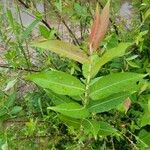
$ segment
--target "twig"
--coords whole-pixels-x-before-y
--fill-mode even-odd
[[[32,72],[40,72],[40,70],[37,70],[25,68],[17,67],[15,68],[11,66],[8,66],[8,64],[0,64],[0,68],[13,69],[15,69],[23,71]]]
[[[32,136],[20,137],[14,140],[20,140],[18,141],[23,140],[27,140],[32,139],[43,138],[52,137],[52,135],[42,135],[44,136],[40,135],[42,136]]]
[[[131,146],[132,144],[134,148],[137,149],[139,148],[133,143],[133,141],[124,134],[122,132],[122,134],[131,144]]]
[[[89,138],[86,142],[83,147],[80,148],[80,150],[86,150],[89,145],[93,142],[94,142],[94,138]]]
[[[30,69],[30,65],[31,63],[30,58],[28,45],[27,40],[25,40],[25,44],[27,53],[27,56],[25,56],[29,58],[27,58],[28,64],[28,69]],[[22,27],[22,30],[24,28],[21,16],[20,10],[17,4],[18,16],[19,14],[20,23]],[[25,52],[24,51],[24,53],[25,53]]]
[[[78,40],[73,32],[67,24],[64,19],[60,14],[54,7],[51,1],[48,1],[49,3],[52,7],[52,8],[55,12],[58,18],[60,18],[62,22],[65,26],[74,39],[73,38],[74,44],[80,45],[79,41]]]
[[[30,9],[30,7],[25,3],[21,0],[18,0],[16,1],[21,2],[19,3],[27,9]],[[51,30],[52,29],[50,25],[43,19],[41,21],[47,28]],[[58,40],[62,40],[61,39],[56,33],[54,35]],[[34,15],[34,17],[35,17],[35,16]]]

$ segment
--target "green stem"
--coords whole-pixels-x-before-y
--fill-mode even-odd
[[[92,62],[91,57],[90,59],[88,71],[88,73],[86,81],[85,93],[85,97],[84,106],[86,107],[88,105],[89,101],[89,89],[91,78]]]

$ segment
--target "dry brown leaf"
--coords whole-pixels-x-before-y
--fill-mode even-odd
[[[103,9],[100,15],[99,10],[98,4],[97,6],[95,15],[93,24],[91,30],[91,32],[89,36],[89,44],[90,54],[91,54],[98,48],[99,44],[103,39],[107,31],[109,23],[109,13],[110,1],[108,1],[108,2]]]

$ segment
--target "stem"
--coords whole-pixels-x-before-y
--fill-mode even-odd
[[[84,106],[86,107],[88,105],[89,101],[89,89],[91,78],[92,62],[92,59],[90,58],[89,66],[88,71],[88,73],[86,81],[85,94]]]
[[[86,106],[89,102],[89,91],[90,77],[90,72],[87,77],[86,81],[85,94],[85,100],[84,105]],[[91,63],[89,67],[89,73],[91,70]]]
[[[15,68],[11,66],[8,65],[10,64],[0,64],[0,68],[13,69],[15,69],[21,71],[34,72],[40,72],[42,70],[36,70],[29,68],[31,69],[27,68],[23,68],[17,67]]]
[[[54,4],[50,1],[48,1],[54,11],[59,19],[60,19],[66,28],[69,32],[73,39],[73,41],[75,45],[79,45],[80,47],[80,44],[76,36],[68,25],[63,17],[59,12],[60,11],[57,11],[53,5]]]

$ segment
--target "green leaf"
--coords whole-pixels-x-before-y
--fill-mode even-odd
[[[138,86],[137,81],[141,80],[144,76],[143,74],[140,74],[128,72],[126,73],[118,73],[110,74],[106,76],[102,77],[97,80],[94,81],[90,86],[90,97],[94,100],[98,100],[107,97],[112,94],[121,92],[130,91],[130,92],[137,91]]]
[[[2,117],[7,114],[7,109],[3,108],[4,109],[0,109],[0,120],[1,118]]]
[[[40,19],[37,19],[33,21],[25,30],[22,34],[21,39],[22,42],[28,38],[31,33],[33,29],[40,21]]]
[[[67,126],[72,127],[75,129],[79,129],[81,124],[81,120],[69,117],[63,116],[64,115],[59,115],[59,117]]]
[[[100,126],[99,135],[104,136],[106,136],[114,134],[118,134],[116,129],[109,124],[105,122],[101,121],[99,122]]]
[[[92,133],[94,135],[95,139],[97,139],[97,135],[99,135],[103,137],[106,136],[114,134],[118,134],[116,129],[106,122],[101,121],[97,121],[93,120],[84,119],[82,123],[82,125],[84,129],[84,131],[88,134]]]
[[[4,90],[4,91],[8,91],[9,90],[13,87],[14,87],[14,86],[17,82],[17,78],[14,79],[9,81],[6,86]]]
[[[7,100],[4,104],[4,107],[8,109],[9,107],[13,106],[14,103],[16,98],[16,93],[14,93],[10,95],[9,96]]]
[[[48,109],[50,109],[60,113],[66,116],[73,118],[80,118],[78,119],[82,118],[86,118],[90,115],[89,114],[88,110],[84,107],[78,104],[79,103],[75,103],[71,102],[73,103],[65,103],[52,107],[48,107]]]
[[[91,102],[88,107],[89,111],[89,112],[96,113],[100,113],[108,111],[112,109],[117,108],[117,106],[123,102],[129,95],[129,93],[117,93],[119,94],[115,94],[103,99],[101,99],[97,101],[91,101]]]
[[[92,74],[93,75],[91,70],[91,73],[89,73],[89,67],[93,68],[92,69],[93,71],[93,69],[98,61],[99,61],[100,57],[99,56],[95,54],[96,55],[92,55],[89,59],[91,59],[91,61],[92,62],[83,64],[82,69],[83,74],[86,79],[88,76],[88,74],[91,74],[91,78],[93,77]]]
[[[15,114],[19,113],[22,109],[22,107],[18,106],[14,106],[10,112],[10,114],[14,115]]]
[[[143,23],[150,15],[150,7],[145,13],[143,17]]]
[[[92,133],[92,134],[96,140],[97,138],[97,136],[100,129],[100,122],[93,120],[84,119],[82,123],[83,128],[86,134],[88,134]]]
[[[144,115],[143,113],[140,119],[140,126],[142,127],[148,125],[150,125],[150,96],[148,95],[147,94],[149,101],[148,99],[148,103],[144,103]]]
[[[139,138],[141,142],[142,140],[142,144],[143,143],[145,147],[150,147],[150,132],[145,131],[147,130],[142,129],[139,134]]]
[[[16,29],[14,19],[12,13],[10,9],[8,9],[7,12],[7,18],[12,29],[14,33],[16,33]]]
[[[81,82],[81,81],[69,74],[59,71],[46,71],[48,72],[43,72],[35,74],[33,74],[29,75],[25,78],[34,82],[38,85],[42,87],[42,88],[49,89],[58,94],[65,95],[72,95],[70,96],[80,95],[85,92],[84,91],[85,87],[84,86]]]
[[[98,72],[102,66],[113,59],[117,57],[120,57],[124,55],[126,50],[131,44],[132,43],[121,43],[116,47],[108,50],[101,56],[103,57],[98,58],[100,59],[95,61],[97,61],[94,65],[92,69],[91,76],[94,77]]]
[[[57,94],[53,92],[50,90],[45,89],[46,93],[55,105],[58,105],[63,103],[67,103],[71,102],[71,99],[69,97],[62,95]]]
[[[69,43],[63,42],[64,41],[54,40],[45,40],[41,41],[38,41],[33,43],[32,46],[33,46],[38,48],[47,49],[60,55],[66,57],[70,59],[72,59],[79,62],[83,64],[84,63],[88,62],[88,57],[81,49],[76,46]]]
[[[48,39],[50,36],[50,30],[46,27],[42,25],[40,25],[39,28],[41,34],[44,38]]]

